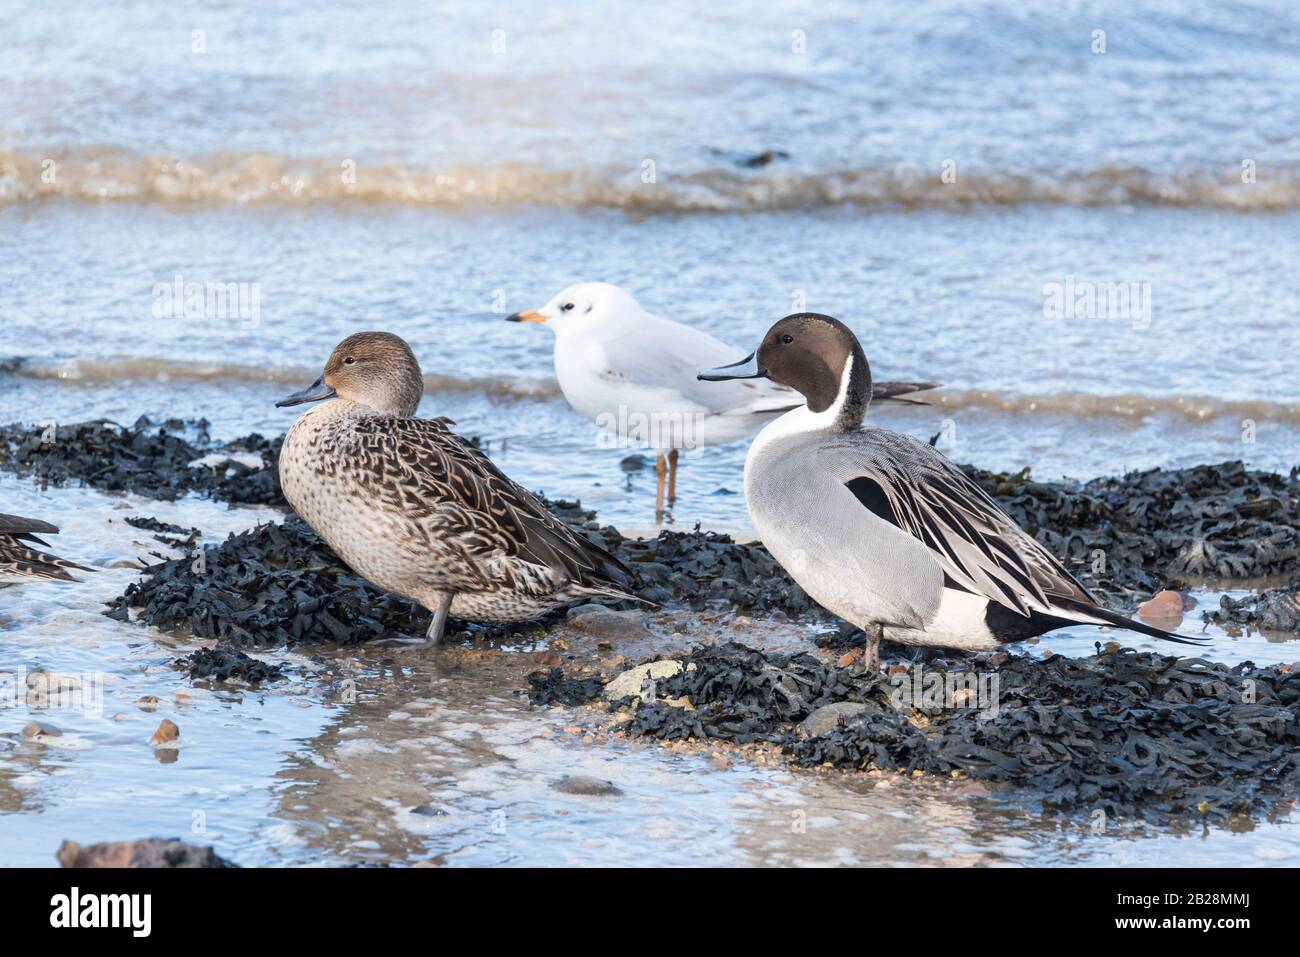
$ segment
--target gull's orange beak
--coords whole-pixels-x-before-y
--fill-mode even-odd
[[[548,319],[536,311],[529,310],[529,311],[516,312],[506,317],[506,321],[517,322],[545,323]]]

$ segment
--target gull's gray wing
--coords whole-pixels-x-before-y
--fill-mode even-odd
[[[1034,611],[1050,611],[1059,604],[1097,606],[1097,602],[1049,551],[1015,524],[983,490],[934,448],[908,435],[881,429],[867,429],[832,440],[817,450],[822,465],[849,488],[865,507],[922,542],[956,585],[1027,617]]]
[[[699,381],[698,372],[743,359],[746,351],[727,344],[700,329],[646,313],[637,318],[636,336],[611,335],[600,340],[603,359],[598,374],[614,382],[625,382],[643,389],[663,391],[663,407],[670,410],[683,401],[708,414],[741,415],[786,411],[804,404],[804,398],[794,390],[767,379],[730,380],[721,382]]]

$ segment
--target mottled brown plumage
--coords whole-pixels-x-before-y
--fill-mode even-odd
[[[621,585],[627,570],[608,552],[574,532],[474,447],[448,428],[449,419],[415,419],[423,383],[418,365],[403,340],[382,332],[351,335],[335,349],[319,382],[281,404],[333,399],[301,416],[286,436],[280,459],[281,482],[290,504],[350,566],[382,588],[401,594],[436,610],[429,637],[437,642],[447,613],[470,620],[525,620],[591,596],[629,597]]]

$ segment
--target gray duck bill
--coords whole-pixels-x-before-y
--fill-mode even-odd
[[[322,375],[310,386],[283,398],[275,403],[276,407],[287,407],[310,402],[319,401],[335,397],[336,393],[335,389],[325,384]]]
[[[757,361],[756,352],[735,363],[721,366],[698,374],[696,379],[704,381],[723,381],[737,379],[768,378],[768,370]]]

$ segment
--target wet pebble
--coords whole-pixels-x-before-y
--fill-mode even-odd
[[[837,702],[823,706],[814,711],[800,723],[799,728],[804,735],[814,737],[828,733],[836,728],[841,720],[845,720],[861,714],[869,710],[865,703],[853,702]]]
[[[160,723],[149,741],[150,745],[156,748],[169,747],[176,747],[175,743],[179,736],[179,727],[169,719],[163,719]]]
[[[63,841],[55,855],[61,866],[67,868],[223,868],[236,866],[218,856],[212,847],[188,844],[176,839],[148,838],[135,841],[109,842],[84,845],[68,840]]]
[[[656,681],[678,674],[683,668],[682,662],[672,659],[667,659],[643,664],[625,671],[617,676],[604,687],[603,694],[607,700],[616,701],[629,697],[640,697],[643,693],[643,686],[647,680]]]
[[[1183,618],[1184,604],[1183,596],[1173,590],[1164,590],[1138,606],[1138,615],[1144,621],[1171,630],[1175,630]]]
[[[587,776],[567,775],[552,783],[551,787],[555,790],[566,794],[586,796],[621,796],[624,792],[610,781]]]
[[[59,737],[63,735],[62,730],[55,726],[44,722],[30,721],[23,727],[21,735],[24,740],[39,741],[46,738]]]
[[[643,637],[648,634],[644,621],[644,613],[637,611],[618,611],[599,604],[588,604],[573,608],[568,612],[567,621],[569,626],[589,634],[610,638],[632,638]]]

